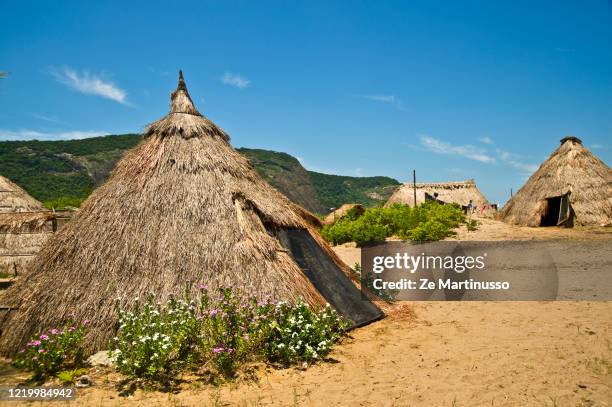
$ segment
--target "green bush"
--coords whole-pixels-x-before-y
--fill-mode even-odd
[[[33,372],[35,378],[39,379],[51,376],[68,367],[80,365],[82,357],[81,342],[87,326],[89,325],[89,321],[87,320],[80,324],[75,324],[71,322],[61,328],[55,328],[35,336],[27,343],[25,348],[21,349],[16,355],[14,363],[15,366]]]
[[[321,233],[324,239],[334,244],[340,244],[352,241],[361,246],[369,242],[384,241],[387,237],[394,236],[409,240],[429,240],[433,241],[442,239],[453,234],[452,230],[464,222],[465,217],[458,205],[443,205],[433,202],[429,202],[414,208],[404,205],[397,204],[387,208],[375,208],[369,209],[362,215],[356,218],[343,217],[333,224],[324,226]]]
[[[320,310],[315,310],[301,302],[295,305],[284,303],[275,304],[270,301],[258,302],[253,298],[244,298],[239,292],[221,288],[215,295],[210,295],[205,286],[198,286],[198,300],[190,299],[191,287],[186,288],[183,299],[171,299],[164,304],[156,303],[151,295],[141,307],[138,302],[132,311],[124,311],[119,308],[120,323],[117,335],[111,343],[109,352],[120,372],[132,378],[142,378],[165,383],[182,369],[204,365],[211,367],[214,374],[226,378],[232,378],[241,365],[249,361],[260,359],[287,364],[300,361],[318,359],[326,355],[334,343],[342,336],[347,325],[329,306]]]
[[[331,350],[332,345],[343,336],[348,325],[328,304],[321,310],[315,311],[302,301],[294,305],[283,303],[277,303],[274,316],[269,325],[270,330],[263,349],[264,354],[269,361],[281,363],[287,365],[301,361],[311,361],[318,360],[326,356]]]
[[[72,197],[66,196],[64,197],[60,197],[56,199],[50,200],[44,202],[44,206],[48,209],[61,210],[72,208],[79,208],[82,203],[87,197]]]

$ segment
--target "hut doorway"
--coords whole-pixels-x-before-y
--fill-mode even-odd
[[[571,221],[571,207],[569,199],[569,193],[559,196],[546,198],[545,207],[541,217],[540,226],[549,226],[570,225]]]

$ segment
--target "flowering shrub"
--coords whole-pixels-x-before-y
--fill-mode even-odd
[[[227,378],[233,377],[240,365],[247,361],[263,357],[271,361],[287,364],[299,361],[320,359],[330,351],[331,347],[343,334],[346,324],[329,305],[320,311],[313,310],[306,304],[301,302],[296,305],[267,301],[259,302],[253,298],[246,298],[231,289],[220,289],[213,299],[205,285],[197,287],[198,297],[196,301],[190,299],[191,286],[185,290],[183,299],[172,299],[163,304],[155,303],[151,295],[142,306],[137,302],[132,311],[127,312],[119,309],[120,323],[117,335],[111,343],[110,353],[119,371],[133,378],[139,377],[155,380],[164,380],[183,367],[209,364],[216,373]]]
[[[27,343],[25,348],[21,349],[17,354],[14,361],[14,366],[33,372],[36,378],[40,378],[52,375],[69,365],[76,365],[80,363],[82,354],[80,346],[85,331],[90,322],[86,320],[81,324],[69,323],[65,326],[61,328],[54,328],[35,336]]]
[[[320,359],[326,356],[331,350],[332,345],[343,335],[348,326],[328,304],[323,309],[316,311],[303,302],[292,305],[280,302],[276,306],[274,317],[270,322],[268,337],[263,349],[263,352],[268,360],[288,365],[300,361],[311,361]]]
[[[198,322],[195,311],[197,306],[188,299],[170,299],[165,304],[155,303],[153,296],[149,296],[142,306],[137,298],[133,311],[125,312],[119,308],[119,328],[117,336],[111,341],[111,356],[119,371],[130,377],[140,377],[154,379],[160,379],[164,378],[185,362],[189,361],[193,356],[190,351],[195,347],[195,342],[198,335]]]

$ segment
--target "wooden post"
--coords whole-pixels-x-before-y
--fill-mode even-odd
[[[513,196],[513,192],[512,187],[510,192],[511,194],[511,198]]]
[[[418,206],[417,205],[416,186],[416,171],[417,170],[413,169],[413,189],[414,207]]]

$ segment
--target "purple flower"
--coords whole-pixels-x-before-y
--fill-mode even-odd
[[[204,284],[200,284],[199,286],[198,284],[198,289],[202,290],[206,290],[208,289],[208,285]]]
[[[56,335],[60,332],[56,329],[51,329],[50,331],[51,335]]]
[[[213,353],[218,354],[223,352],[224,350],[224,348],[222,347],[217,347],[213,349]]]
[[[50,338],[48,337],[50,336],[43,334],[38,337],[42,340],[46,340]]]
[[[35,341],[31,341],[27,343],[27,346],[37,346],[41,345],[41,341],[37,340],[33,340]]]
[[[216,315],[217,313],[218,315],[219,309],[214,309],[210,311],[210,316],[212,317]]]

